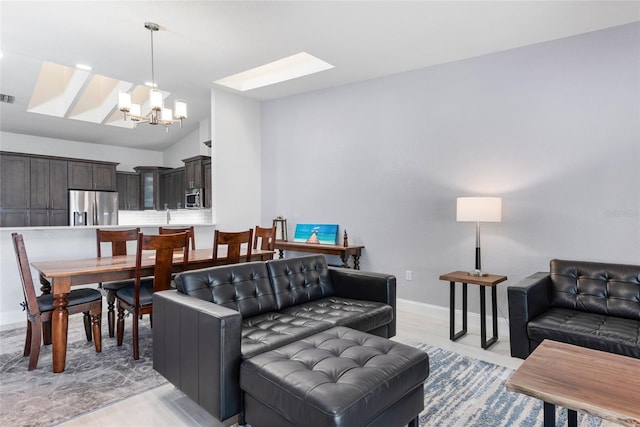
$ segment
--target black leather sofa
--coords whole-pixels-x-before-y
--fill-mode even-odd
[[[242,361],[338,326],[343,326],[385,338],[394,337],[396,328],[396,280],[394,276],[341,268],[328,267],[323,255],[238,264],[184,272],[175,277],[177,289],[155,293],[153,301],[153,367],[187,395],[219,420],[225,420],[241,411],[240,368]]]
[[[545,339],[553,340],[632,357],[640,358],[640,266],[553,259],[550,263],[550,272],[539,272],[528,277],[516,284],[508,287],[509,320],[511,356],[524,359]]]

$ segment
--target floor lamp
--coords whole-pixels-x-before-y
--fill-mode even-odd
[[[501,222],[502,199],[498,197],[459,197],[457,200],[457,222],[476,222],[476,237],[475,260],[475,269],[468,274],[475,276],[486,276],[487,273],[482,272],[481,265],[480,232],[480,222]]]

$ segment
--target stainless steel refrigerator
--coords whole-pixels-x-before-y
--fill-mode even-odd
[[[75,226],[98,225],[118,225],[118,192],[98,191],[69,190],[69,226]]]

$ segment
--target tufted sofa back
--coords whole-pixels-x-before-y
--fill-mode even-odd
[[[243,317],[248,317],[276,310],[276,303],[265,263],[261,262],[250,262],[216,267],[200,270],[189,271],[178,274],[175,279],[178,291],[203,300],[215,303],[240,312]]]
[[[267,266],[273,287],[278,310],[291,306],[305,303],[333,295],[334,291],[325,257],[321,255],[313,255],[294,258],[273,260],[267,262]]]
[[[550,293],[551,305],[558,307],[578,310],[588,312],[640,320],[640,266],[563,260],[553,259],[550,263],[550,276],[551,280]]]

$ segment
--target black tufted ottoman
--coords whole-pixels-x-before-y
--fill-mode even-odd
[[[244,408],[245,420],[253,427],[282,427],[286,426],[305,427],[338,426],[347,427],[370,426],[417,426],[417,417],[424,407],[423,384],[429,373],[429,359],[427,354],[412,347],[345,327],[335,327],[328,330],[246,360],[241,365],[240,386],[244,393]]]

